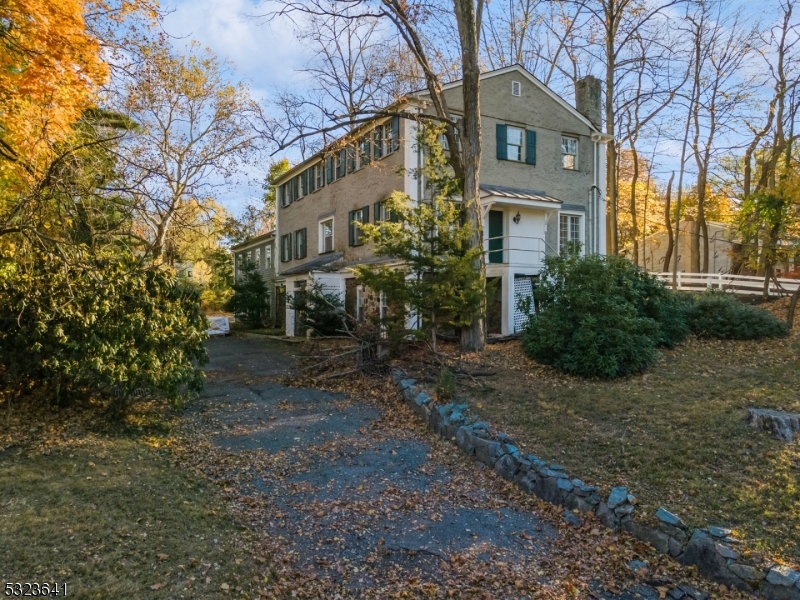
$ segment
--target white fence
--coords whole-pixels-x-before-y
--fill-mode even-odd
[[[692,273],[678,272],[676,283],[679,290],[700,292],[709,289],[716,289],[741,295],[762,295],[764,288],[764,277],[727,274],[723,273]],[[794,293],[800,286],[800,280],[780,278],[770,280],[768,292],[770,296],[777,296]],[[673,279],[673,273],[656,273],[655,276],[671,286]]]

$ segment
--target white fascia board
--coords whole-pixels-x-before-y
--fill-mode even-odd
[[[584,124],[591,130],[602,134],[592,122],[575,108],[557,94],[523,67],[519,65],[513,65],[485,73],[480,76],[481,80],[489,79],[496,76],[504,75],[510,73],[518,73],[527,79],[541,90],[553,100],[564,108]],[[442,87],[442,91],[456,88],[462,86],[462,79],[454,82],[446,84]]]

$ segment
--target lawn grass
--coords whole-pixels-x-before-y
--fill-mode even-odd
[[[748,406],[800,411],[800,336],[788,339],[759,342],[690,341],[675,350],[664,351],[661,360],[644,375],[616,381],[590,381],[568,376],[525,358],[519,342],[490,346],[478,361],[496,373],[481,388],[473,384],[459,392],[467,397],[475,412],[512,436],[528,452],[537,453],[542,459],[563,464],[571,475],[602,486],[606,493],[613,486],[625,484],[638,500],[637,514],[651,516],[662,504],[693,526],[719,525],[733,527],[749,552],[800,565],[800,439],[788,445],[744,424]]]
[[[242,532],[230,517],[216,489],[172,464],[168,449],[158,449],[159,440],[151,437],[123,435],[108,436],[87,434],[59,440],[60,444],[28,445],[0,453],[0,572],[3,582],[67,582],[69,598],[241,598],[265,569],[241,548]]]

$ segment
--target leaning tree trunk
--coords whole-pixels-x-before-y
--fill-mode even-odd
[[[665,223],[667,231],[667,247],[664,260],[663,272],[669,272],[671,260],[674,248],[674,238],[671,217],[671,198],[672,186],[675,174],[673,171],[669,180],[665,200]]]

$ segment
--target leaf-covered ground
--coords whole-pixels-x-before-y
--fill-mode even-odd
[[[562,510],[537,500],[463,457],[453,445],[427,432],[400,401],[385,377],[337,380],[337,389],[322,390],[282,385],[277,380],[291,363],[286,347],[274,342],[231,338],[210,341],[209,383],[203,397],[181,413],[144,405],[120,431],[76,413],[52,415],[38,427],[35,414],[15,413],[0,455],[0,566],[6,580],[68,581],[76,598],[595,598],[626,600],[663,597],[677,582],[692,583],[722,598],[743,597],[702,580],[629,537],[611,533],[589,518],[579,528],[565,524]],[[634,558],[649,565],[635,574],[627,565]]]
[[[692,570],[683,570],[645,545],[623,535],[615,535],[588,518],[580,528],[565,525],[562,510],[521,492],[491,472],[464,458],[454,446],[426,431],[400,401],[386,378],[350,378],[325,391],[310,388],[277,385],[268,366],[281,351],[277,344],[253,340],[218,340],[211,348],[208,385],[203,400],[181,424],[181,463],[219,484],[248,530],[260,532],[261,553],[272,563],[275,577],[258,587],[265,597],[376,598],[658,598],[677,582],[693,580]],[[633,559],[646,560],[650,568],[636,575],[627,565]],[[711,587],[718,597],[738,596],[701,580],[700,587]],[[265,357],[252,354],[253,348],[264,348]]]
[[[571,474],[608,489],[624,484],[637,496],[639,514],[652,515],[661,504],[676,513],[693,526],[719,525],[733,528],[753,558],[800,565],[800,439],[788,445],[746,425],[745,419],[749,406],[800,411],[800,339],[797,328],[791,338],[758,342],[712,341],[690,341],[673,350],[663,351],[661,360],[644,375],[615,381],[589,381],[565,375],[526,358],[518,341],[490,346],[484,355],[467,359],[468,369],[494,373],[492,377],[460,378],[460,390],[476,412],[510,435],[527,451],[564,465]]]

